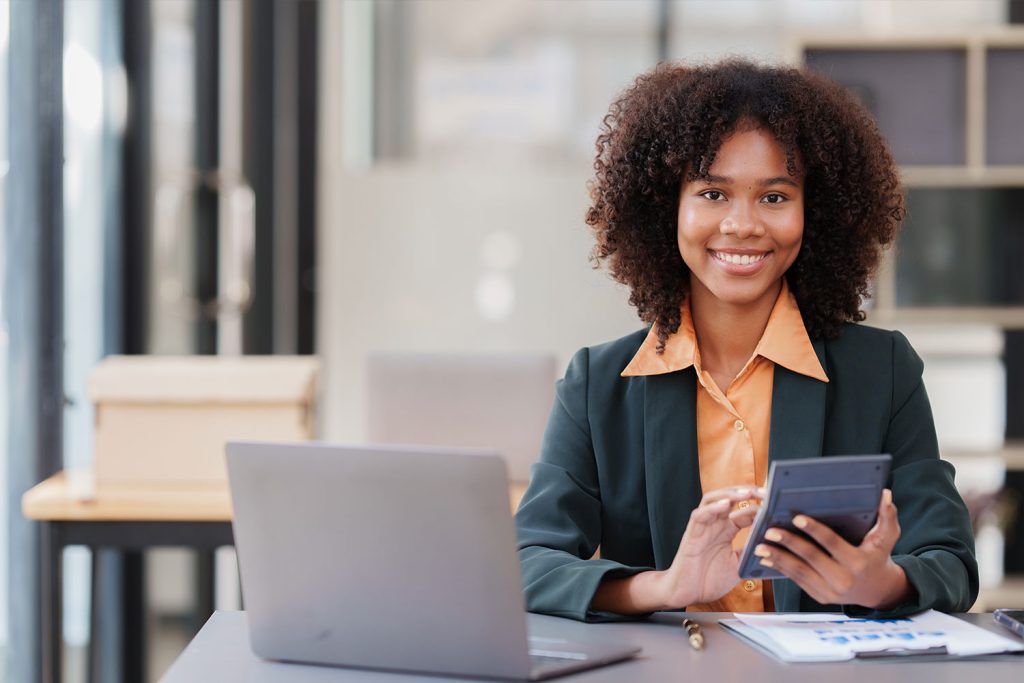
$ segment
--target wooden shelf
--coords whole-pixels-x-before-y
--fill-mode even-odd
[[[1024,470],[1024,442],[1014,441],[1005,443],[1002,449],[977,451],[968,450],[940,449],[943,458],[962,459],[969,459],[973,457],[989,457],[993,456],[1000,457],[1008,470]]]
[[[1024,165],[986,166],[938,166],[904,165],[900,167],[901,179],[906,186],[919,188],[932,187],[946,188],[953,187],[1018,187],[1024,184]]]

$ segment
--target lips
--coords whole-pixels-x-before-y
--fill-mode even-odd
[[[713,259],[725,265],[733,266],[746,267],[756,266],[760,264],[770,255],[771,251],[743,250],[736,250],[724,251],[708,250]]]

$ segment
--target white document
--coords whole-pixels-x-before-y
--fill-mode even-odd
[[[1020,651],[1024,650],[1024,643],[1004,637],[940,612],[930,610],[914,616],[895,619],[870,620],[833,613],[773,613],[735,614],[736,620],[723,621],[722,625],[782,660],[787,662],[838,661],[850,660],[864,653],[893,654],[922,654],[943,653],[955,656],[969,656]]]

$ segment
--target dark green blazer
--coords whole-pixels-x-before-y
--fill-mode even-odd
[[[648,332],[642,330],[618,340],[578,351],[559,384],[537,464],[516,516],[519,553],[527,607],[531,611],[586,620],[606,620],[620,617],[588,609],[601,580],[670,566],[690,515],[701,499],[695,414],[696,376],[693,368],[659,376],[620,377]],[[978,576],[973,537],[966,508],[954,485],[954,467],[939,458],[932,414],[922,379],[923,364],[902,334],[850,324],[837,339],[812,343],[830,382],[825,383],[775,365],[768,460],[889,452],[894,458],[890,482],[902,532],[892,554],[916,590],[915,599],[885,614],[896,615],[929,608],[965,612],[977,598]],[[777,611],[841,611],[844,606],[818,604],[789,580],[776,580],[773,587]],[[845,606],[847,612],[876,615],[867,609]],[[588,560],[600,546],[601,559]]]

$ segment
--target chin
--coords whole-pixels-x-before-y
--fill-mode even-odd
[[[742,306],[751,305],[759,301],[762,297],[754,295],[755,296],[726,296],[718,297],[719,300],[725,303],[735,306]]]
[[[767,296],[770,296],[773,289],[772,287],[741,287],[729,286],[712,289],[711,292],[715,299],[723,303],[735,306],[742,306],[751,305],[761,301]]]

